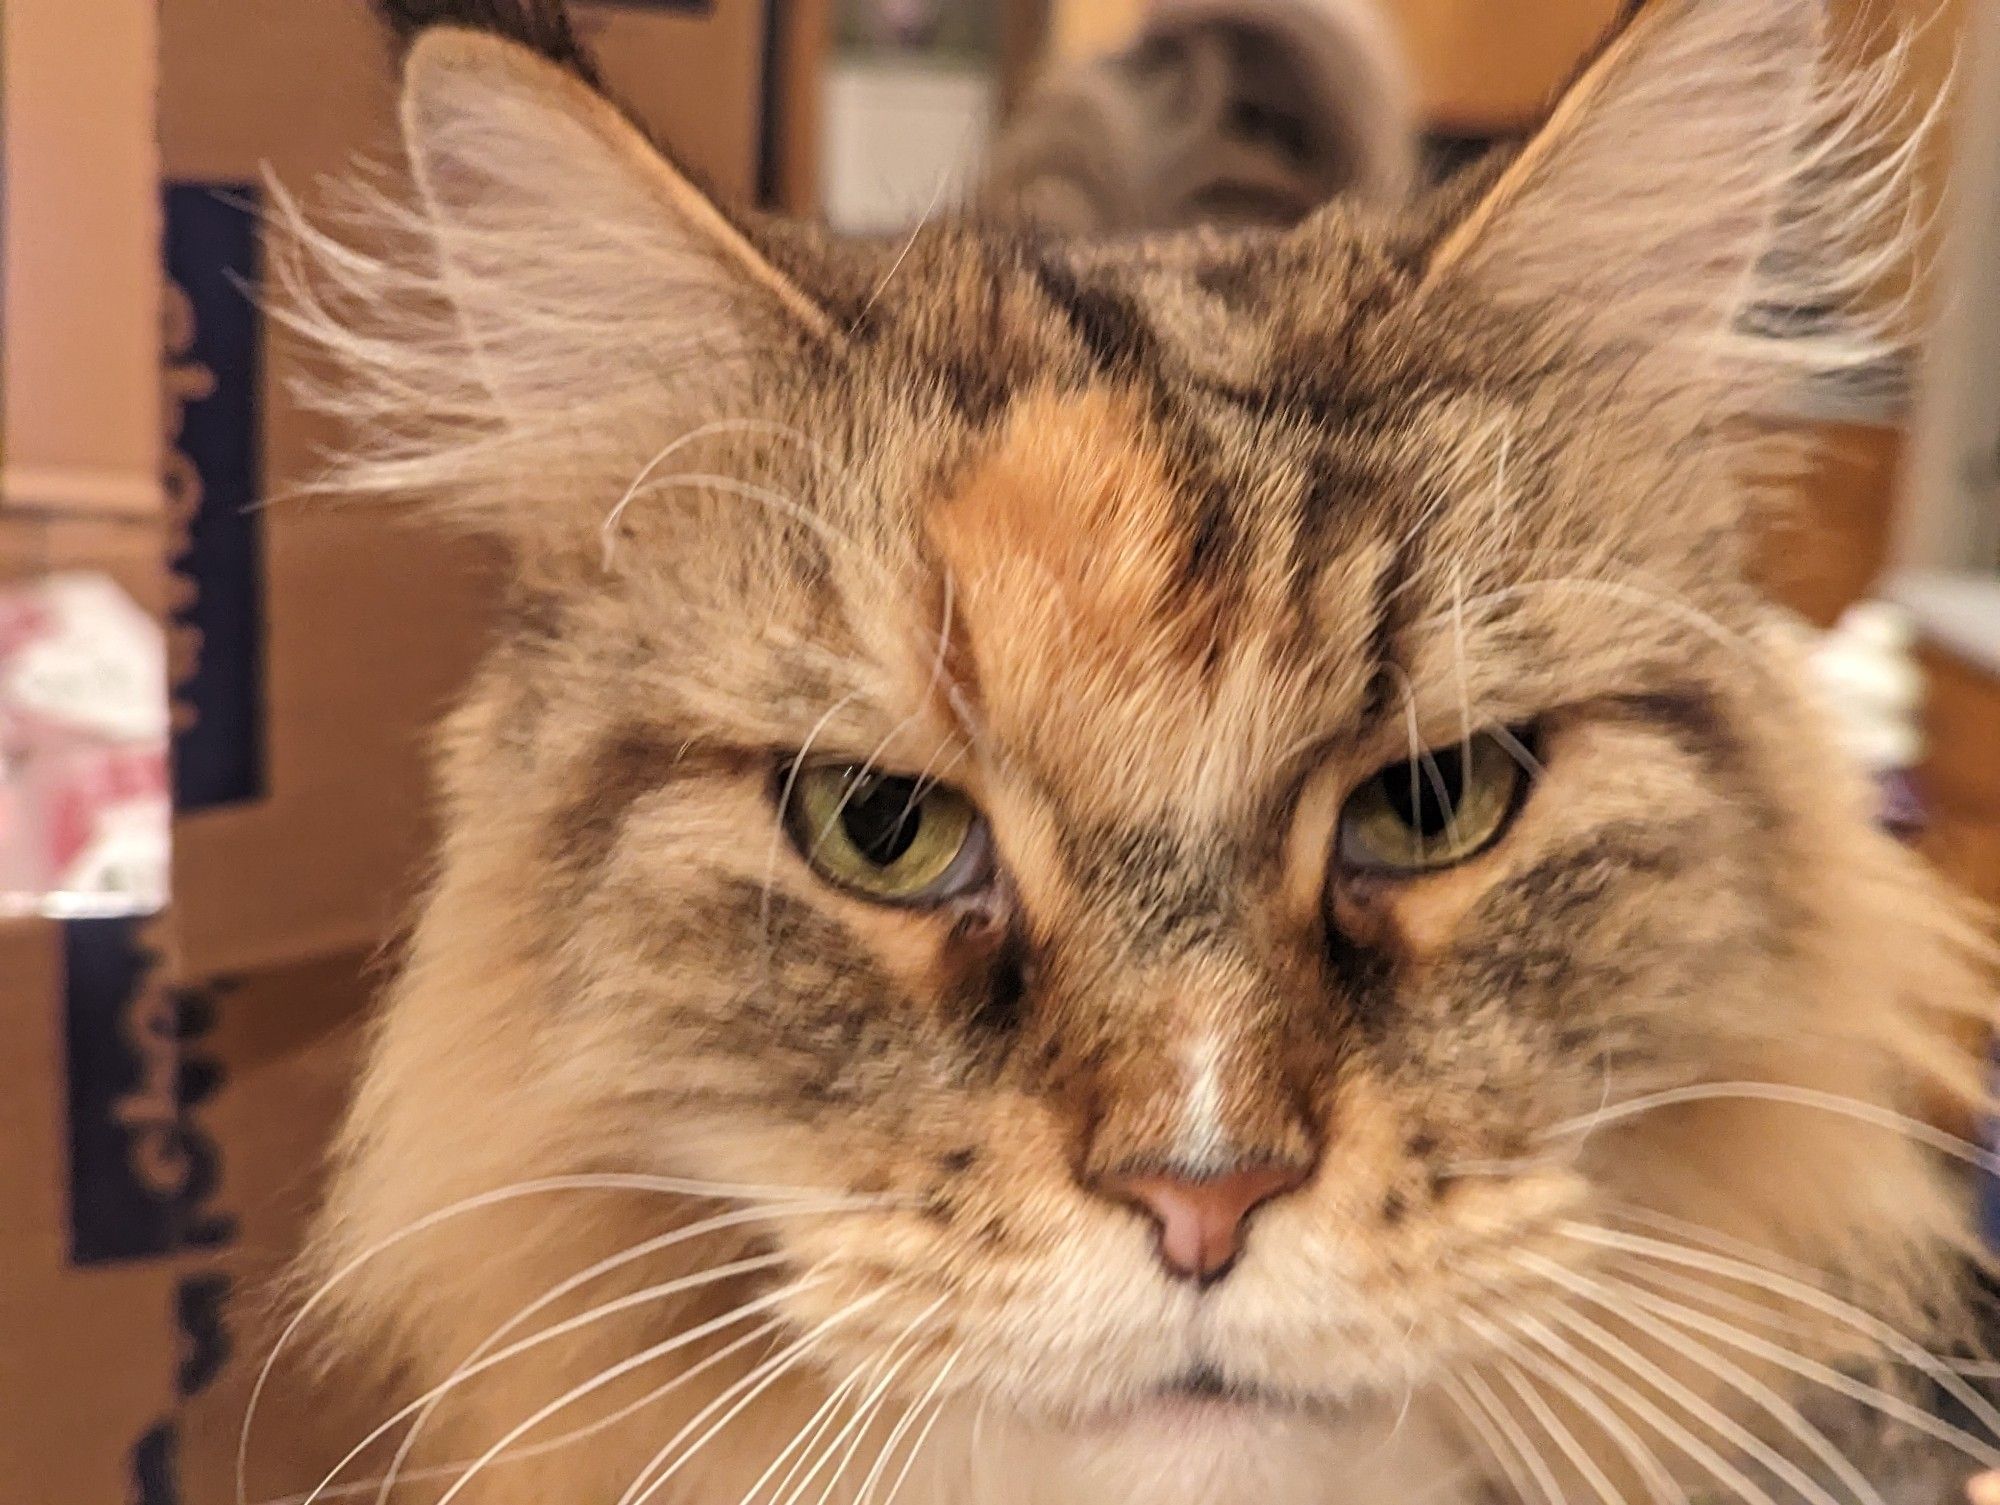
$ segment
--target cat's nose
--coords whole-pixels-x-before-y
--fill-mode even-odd
[[[1249,1221],[1259,1207],[1302,1186],[1311,1172],[1298,1166],[1264,1164],[1202,1176],[1164,1172],[1112,1175],[1100,1182],[1103,1194],[1128,1203],[1151,1215],[1158,1228],[1158,1256],[1169,1273],[1178,1278],[1208,1284],[1224,1276],[1239,1256]]]

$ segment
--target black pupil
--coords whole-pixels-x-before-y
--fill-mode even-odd
[[[1461,746],[1452,745],[1430,752],[1421,758],[1386,770],[1380,775],[1384,794],[1395,814],[1427,843],[1447,835],[1465,793],[1466,763]]]
[[[873,865],[887,869],[910,849],[918,834],[923,817],[922,804],[914,780],[899,778],[869,778],[858,783],[849,793],[841,815],[842,829],[853,846]]]

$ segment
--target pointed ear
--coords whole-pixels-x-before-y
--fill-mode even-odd
[[[484,33],[444,28],[424,32],[408,54],[400,115],[416,194],[388,194],[359,181],[325,185],[326,209],[313,218],[274,180],[273,312],[328,359],[300,372],[301,399],[342,420],[342,440],[318,489],[343,496],[417,502],[429,513],[515,542],[519,556],[557,556],[594,537],[608,510],[665,443],[741,405],[762,365],[841,338],[824,312],[660,155],[619,111],[574,76],[524,48]]]
[[[443,27],[423,33],[407,55],[400,113],[405,146],[434,243],[443,286],[485,382],[500,405],[529,422],[621,379],[656,377],[681,363],[702,366],[741,353],[777,324],[822,336],[830,331],[825,314],[672,166],[618,110],[576,78],[524,48],[483,33]]]
[[[1820,0],[1653,0],[1577,79],[1543,128],[1470,211],[1435,244],[1428,261],[1428,282],[1470,279],[1491,296],[1540,304],[1557,303],[1642,341],[1683,348],[1723,338],[1749,306],[1778,290],[1766,283],[1777,221],[1797,211],[1799,178],[1811,160],[1817,192],[1839,192],[1834,173],[1816,182],[1844,148],[1821,73]]]

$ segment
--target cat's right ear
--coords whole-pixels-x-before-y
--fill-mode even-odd
[[[404,142],[434,243],[444,292],[462,323],[471,357],[499,403],[529,423],[622,379],[659,380],[679,360],[712,373],[776,324],[821,336],[830,332],[825,314],[665,159],[621,112],[571,73],[509,41],[467,29],[437,28],[420,35],[406,56],[400,112]]]
[[[674,167],[619,110],[572,71],[502,36],[441,25],[421,32],[407,54],[399,113],[415,195],[386,195],[361,183],[329,185],[327,213],[310,217],[279,183],[269,185],[280,227],[272,242],[273,312],[331,360],[326,380],[303,368],[302,398],[344,420],[344,443],[320,489],[343,496],[415,503],[432,516],[513,542],[522,558],[568,556],[664,444],[715,416],[767,364],[838,346],[841,335],[821,308]]]

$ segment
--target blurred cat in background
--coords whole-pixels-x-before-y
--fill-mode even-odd
[[[348,246],[295,215],[294,318],[340,362],[325,400],[353,422],[339,484],[503,541],[514,560],[504,624],[440,743],[446,838],[406,958],[382,1009],[321,1227],[312,1313],[336,1359],[387,1376],[381,1492],[493,1505],[1073,1502],[1077,1505],[1413,1505],[1420,1501],[1881,1501],[1913,1480],[1899,1438],[1984,1458],[2000,1416],[1947,1359],[1967,1331],[1967,1199],[1912,1110],[1980,1087],[1954,1032],[1992,1004],[1970,931],[1930,873],[1878,832],[1792,644],[1747,574],[1766,456],[1750,423],[1789,382],[1873,350],[1855,278],[1909,153],[1873,129],[1881,95],[1830,70],[1813,0],[1660,0],[1603,50],[1532,141],[1439,193],[1416,192],[1405,87],[1359,9],[1168,4],[1134,53],[1048,84],[1000,150],[984,208],[881,242],[716,209],[603,96],[552,5],[398,3],[411,194],[369,201],[370,235]],[[1825,341],[1764,339],[1740,315],[1779,291],[1859,320]]]
[[[1027,216],[1046,228],[1071,233],[1157,231],[1195,226],[1288,225],[1342,195],[1384,205],[1397,203],[1417,185],[1418,135],[1411,92],[1386,21],[1368,0],[1166,0],[1152,9],[1133,44],[1109,56],[1078,59],[1049,69],[1005,127],[990,162],[980,198],[991,214]]]

